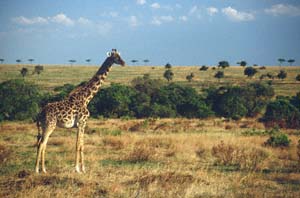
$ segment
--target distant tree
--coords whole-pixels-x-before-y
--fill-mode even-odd
[[[294,59],[290,59],[286,62],[290,63],[290,66],[292,66],[292,64],[296,61]]]
[[[287,77],[287,73],[283,70],[282,70],[278,73],[277,77],[282,80],[286,78]]]
[[[258,64],[253,64],[254,67],[258,66]]]
[[[224,72],[223,71],[218,71],[214,76],[216,79],[217,77],[220,83],[220,79],[223,78],[224,78]]]
[[[44,69],[45,68],[41,65],[36,65],[34,69],[34,74],[37,73],[39,75]]]
[[[134,59],[130,61],[133,63],[134,64],[138,62],[139,61]]]
[[[278,58],[278,61],[281,67],[282,63],[286,61],[284,58]]]
[[[85,61],[89,64],[91,61],[91,59],[86,59]]]
[[[169,63],[168,62],[165,66],[166,69],[171,69],[172,67],[173,66]]]
[[[1,64],[6,60],[1,58],[0,60]]]
[[[244,71],[244,75],[247,75],[248,77],[252,77],[258,72],[255,68],[251,67],[246,67]]]
[[[174,75],[174,73],[169,69],[165,71],[163,77],[164,75],[164,79],[165,77],[168,81],[168,82],[172,80]]]
[[[73,64],[77,61],[73,59],[69,60],[69,61],[71,65],[72,67],[73,65]]]
[[[22,60],[21,59],[17,59],[16,61],[18,64],[22,62]]]
[[[35,59],[29,59],[28,60],[30,63],[31,65],[34,60]]]
[[[21,74],[23,78],[27,75],[28,71],[28,69],[26,68],[22,68],[20,71]]]
[[[192,81],[194,77],[194,73],[192,73],[188,75],[187,74],[186,78],[190,83]]]
[[[300,81],[300,74],[298,74],[295,79],[298,81]]]
[[[243,60],[244,61],[237,62],[237,64],[239,64],[241,66],[245,67],[247,64],[247,62]]]
[[[269,79],[274,79],[276,76],[271,73],[268,73],[266,74]]]
[[[205,65],[202,65],[204,66],[200,66],[202,67],[198,70],[203,71],[209,70],[207,69],[209,68]]]
[[[149,62],[151,62],[147,59],[146,59],[142,61],[146,64]]]
[[[221,61],[218,63],[218,67],[222,67],[223,69],[230,66],[229,62],[227,61]]]

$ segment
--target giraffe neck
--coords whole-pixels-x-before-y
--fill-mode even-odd
[[[111,67],[113,63],[113,61],[108,57],[96,73],[86,84],[81,87],[79,87],[78,91],[76,90],[73,91],[75,92],[71,92],[69,96],[69,99],[78,101],[86,106],[89,104],[89,103],[100,89],[109,72]]]

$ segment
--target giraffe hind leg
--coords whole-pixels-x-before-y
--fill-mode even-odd
[[[39,173],[39,165],[41,160],[42,170],[45,174],[46,173],[45,162],[45,152],[47,144],[49,137],[53,131],[55,127],[51,127],[44,131],[41,138],[41,140],[38,144],[37,156],[36,161],[36,165],[35,169],[36,173]]]

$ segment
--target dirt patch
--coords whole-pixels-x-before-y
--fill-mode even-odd
[[[0,145],[0,164],[1,164],[8,160],[12,152],[11,150],[6,147],[8,146]]]

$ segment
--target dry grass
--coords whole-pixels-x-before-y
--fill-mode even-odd
[[[44,197],[192,197],[299,197],[300,193],[299,186],[300,172],[299,174],[298,141],[299,137],[296,132],[287,131],[292,142],[290,147],[284,149],[268,147],[264,147],[263,143],[269,137],[264,135],[257,135],[245,136],[243,132],[250,129],[238,127],[244,125],[263,127],[253,120],[230,122],[219,119],[203,120],[191,119],[133,120],[118,120],[114,119],[102,120],[92,120],[88,123],[91,133],[85,134],[85,150],[87,173],[79,175],[75,173],[74,168],[76,134],[74,130],[56,129],[50,138],[46,158],[47,174],[35,175],[34,170],[34,165],[36,150],[34,146],[36,131],[34,123],[14,122],[6,122],[1,124],[0,149],[1,164],[0,175],[0,197],[38,197],[42,193]],[[131,131],[132,127],[138,125],[137,129]],[[225,128],[232,125],[231,129]]]
[[[246,78],[243,73],[245,67],[236,66],[232,66],[224,70],[225,76],[220,82],[213,77],[217,70],[210,69],[204,72],[199,70],[200,66],[173,66],[172,69],[174,73],[174,77],[173,81],[183,84],[187,84],[193,87],[199,91],[210,86],[222,86],[230,84],[231,85],[240,85],[251,82],[258,82],[260,75],[270,73],[276,74],[283,69],[287,72],[287,77],[284,81],[276,79],[272,81],[277,95],[295,95],[299,89],[300,83],[295,80],[295,78],[300,72],[300,67],[294,66],[286,66],[282,67],[274,66],[268,66],[265,70],[261,70],[252,78]],[[26,77],[27,81],[33,82],[39,85],[46,90],[52,91],[54,87],[60,86],[66,83],[74,84],[78,84],[91,78],[97,70],[99,66],[73,66],[73,67],[65,65],[44,65],[44,71],[39,76],[35,75],[30,75]],[[158,79],[158,78],[163,79],[163,74],[166,69],[162,66],[133,66],[121,67],[115,66],[110,73],[108,81],[103,86],[107,86],[111,83],[120,83],[129,85],[132,80],[138,76],[142,76],[147,73],[153,78]],[[2,64],[0,67],[0,82],[10,79],[21,78],[20,71],[23,66],[27,67],[31,71],[35,70],[33,65],[8,65]],[[187,82],[186,76],[193,72],[195,75],[192,82]],[[269,81],[267,79],[262,81]]]

